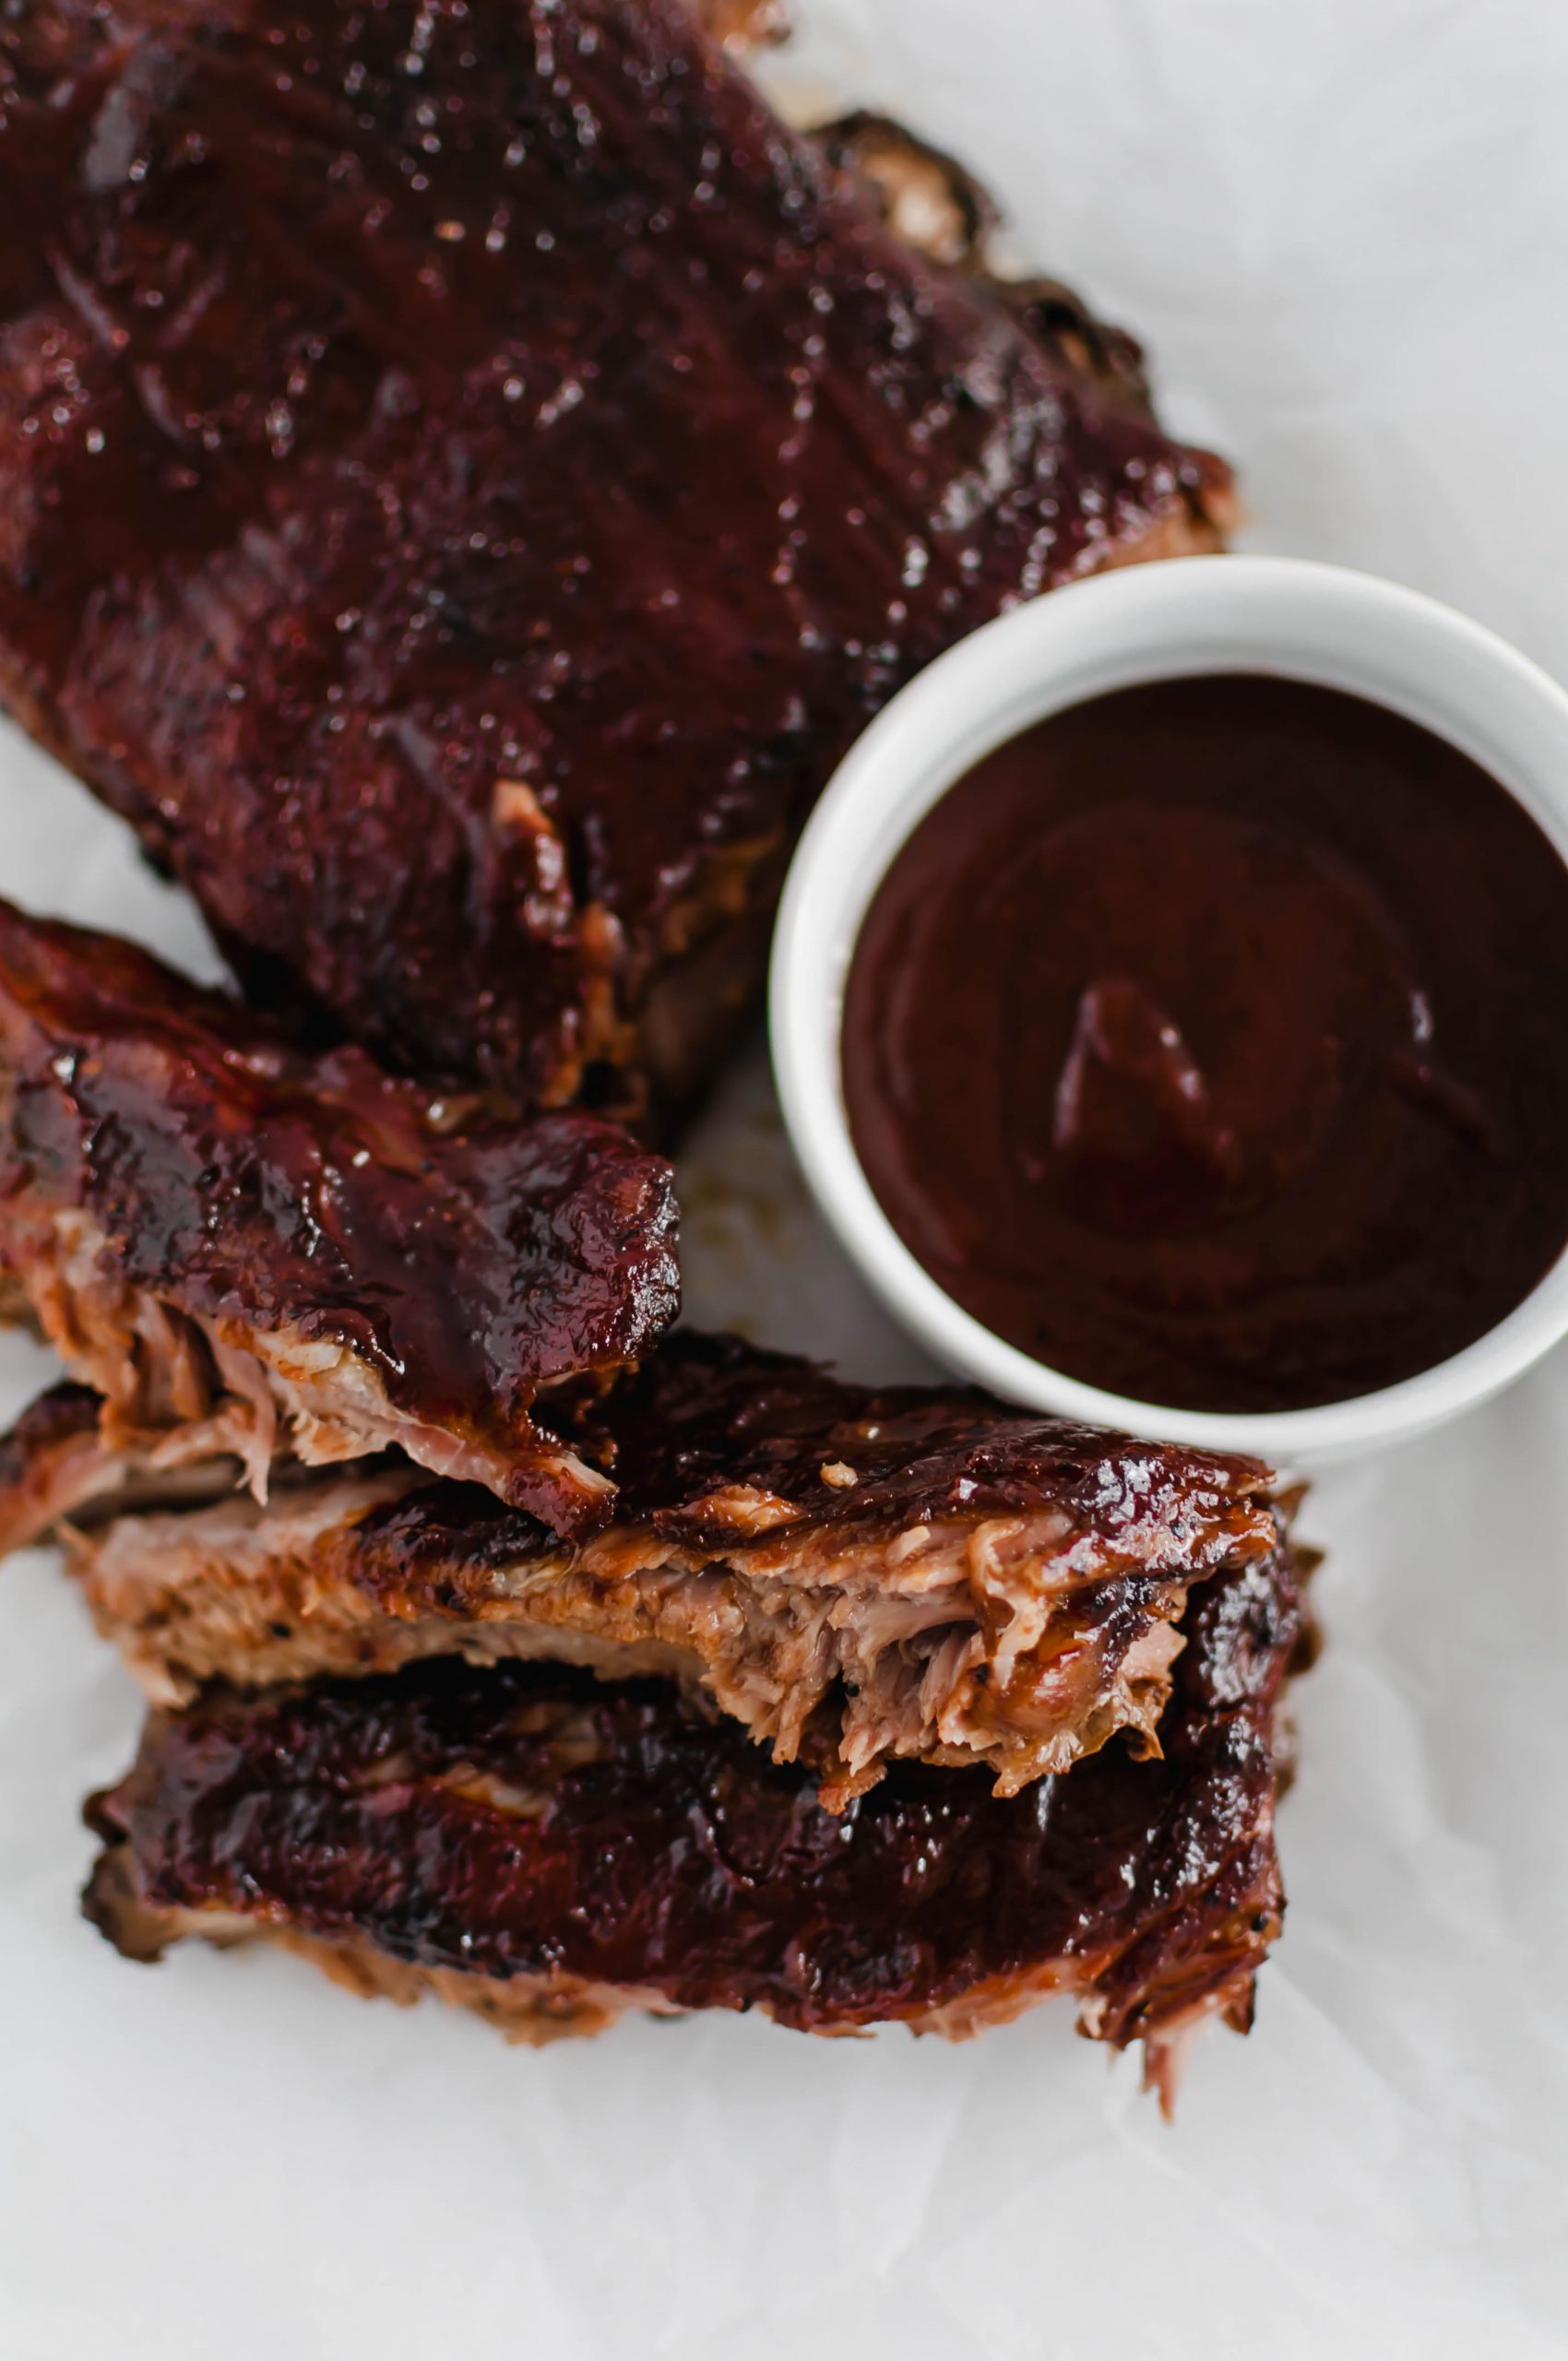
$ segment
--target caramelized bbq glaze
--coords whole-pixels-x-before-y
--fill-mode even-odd
[[[1134,1750],[1156,1752],[1183,1617],[1197,1585],[1277,1552],[1284,1522],[1260,1466],[1018,1415],[976,1395],[921,1389],[878,1395],[731,1340],[675,1336],[612,1394],[591,1424],[619,1489],[602,1527],[568,1544],[478,1484],[428,1481],[396,1455],[276,1485],[265,1506],[232,1500],[222,1474],[187,1502],[125,1498],[136,1470],[111,1457],[94,1531],[91,1457],[39,1406],[0,1453],[0,1531],[18,1541],[65,1513],[68,1559],[98,1621],[159,1703],[184,1703],[214,1678],[249,1688],[314,1677],[388,1672],[419,1658],[457,1653],[472,1663],[551,1658],[589,1665],[606,1677],[665,1673],[701,1691],[782,1760],[811,1762],[829,1809],[869,1789],[894,1760],[986,1770],[1002,1796],[1066,1769],[1123,1731]]]
[[[546,1101],[594,1088],[621,1103],[647,1066],[675,1097],[701,1076],[754,972],[790,835],[843,748],[908,674],[997,609],[1116,557],[1213,543],[1228,475],[1112,400],[984,288],[932,269],[887,233],[854,177],[779,125],[674,0],[578,0],[548,8],[313,0],[43,0],[0,24],[0,682],[8,701],[189,885],[246,980],[422,1072],[483,1077]]]
[[[558,1975],[661,1997],[681,2007],[764,2008],[785,2024],[816,2032],[1022,2003],[1055,1980],[1087,1989],[1086,2027],[1120,2045],[1217,2003],[1245,2025],[1253,1975],[1277,1930],[1283,1904],[1273,1839],[1275,1703],[1301,1628],[1295,1575],[1284,1554],[1221,1579],[1193,1607],[1159,1762],[1134,1762],[1117,1749],[1004,1803],[974,1774],[900,1770],[836,1819],[816,1807],[809,1782],[654,1685],[604,1690],[562,1667],[429,1666],[390,1680],[316,1685],[245,1699],[218,1690],[180,1718],[154,1716],[131,1774],[89,1808],[106,1845],[85,1905],[110,1936],[155,1951],[158,1912],[236,1912],[254,1928],[365,1940],[394,1960],[494,1978]]]
[[[514,1458],[513,1496],[567,1524],[580,1509],[568,1486],[540,1475],[529,1411],[539,1390],[570,1378],[612,1373],[646,1348],[674,1314],[678,1297],[671,1169],[598,1118],[564,1109],[521,1126],[472,1101],[446,1103],[383,1074],[359,1050],[306,1056],[220,994],[200,991],[127,943],[35,919],[0,903],[0,1260],[47,1292],[64,1223],[83,1216],[101,1233],[115,1278],[185,1313],[348,1348],[398,1406],[431,1427]]]
[[[89,1388],[66,1382],[51,1388],[30,1405],[0,1440],[0,1557],[49,1536],[59,1518],[81,1505],[82,1485],[76,1481],[78,1471],[93,1501],[115,1492],[113,1471],[105,1469],[98,1441],[101,1402]]]
[[[1431,1368],[1488,1331],[1541,1279],[1568,1241],[1568,867],[1520,805],[1469,759],[1413,723],[1348,694],[1277,678],[1212,676],[1124,690],[1052,717],[987,757],[928,814],[890,869],[863,926],[847,990],[843,1060],[852,1135],[874,1191],[909,1247],[954,1298],[996,1333],[1068,1374],[1146,1401],[1216,1410],[1279,1410],[1356,1396]]]
[[[698,1545],[722,1526],[722,1506],[704,1497],[745,1487],[790,1510],[792,1532],[826,1523],[890,1535],[951,1512],[1002,1516],[1049,1506],[1107,1548],[1161,1529],[1170,1535],[1168,1562],[1200,1540],[1205,1564],[1218,1564],[1229,1550],[1256,1548],[1269,1529],[1268,1470],[1243,1457],[1147,1442],[1009,1407],[976,1388],[920,1386],[876,1389],[852,1383],[811,1362],[726,1336],[680,1330],[613,1394],[544,1418],[614,1477],[626,1511],[649,1516],[662,1534]]]

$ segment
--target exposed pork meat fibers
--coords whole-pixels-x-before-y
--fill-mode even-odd
[[[66,1382],[43,1394],[0,1442],[0,1557],[57,1531],[74,1530],[69,1521],[82,1513],[98,1520],[135,1508],[164,1508],[188,1501],[207,1502],[219,1493],[232,1491],[242,1477],[238,1462],[217,1459],[164,1469],[154,1465],[157,1444],[110,1444],[102,1434],[101,1398],[88,1387]]]
[[[565,1528],[603,1511],[612,1487],[531,1414],[540,1394],[569,1381],[607,1380],[649,1345],[677,1308],[670,1168],[594,1117],[562,1110],[525,1126],[385,1077],[361,1051],[306,1056],[220,995],[197,990],[128,943],[26,917],[0,903],[0,1258],[74,1374],[102,1394],[105,1445],[160,1451],[165,1465],[233,1453],[263,1494],[275,1458],[329,1463],[397,1444],[422,1465],[479,1480]]]
[[[42,0],[0,25],[0,682],[14,711],[137,827],[150,854],[185,880],[246,980],[422,1073],[482,1078],[539,1100],[679,1101],[706,1075],[760,973],[767,921],[791,833],[839,753],[904,678],[1000,608],[1102,564],[1215,545],[1229,500],[1227,470],[1112,401],[991,290],[933,266],[891,234],[860,176],[780,125],[677,0],[568,0],[547,8],[329,0]]]
[[[0,1529],[17,1533],[65,1494],[71,1560],[99,1620],[159,1702],[183,1703],[213,1678],[249,1687],[326,1673],[383,1672],[425,1656],[571,1659],[610,1674],[668,1672],[705,1693],[784,1761],[810,1761],[830,1808],[870,1787],[895,1759],[987,1768],[1004,1795],[1070,1764],[1122,1729],[1136,1750],[1155,1751],[1192,1586],[1275,1553],[1282,1526],[1255,1464],[1146,1444],[1005,1409],[978,1395],[925,1388],[877,1394],[734,1341],[677,1335],[593,1413],[593,1458],[615,1472],[614,1523],[571,1545],[472,1484],[431,1483],[403,1463],[366,1465],[276,1489],[266,1507],[234,1496],[221,1470],[209,1506],[125,1512],[124,1461],[105,1466],[108,1524],[99,1524],[80,1452],[40,1408],[40,1452],[10,1444],[13,1507],[0,1489]]]
[[[1120,2046],[1142,2037],[1158,2078],[1187,2032],[1214,2012],[1246,2028],[1255,1972],[1278,1928],[1283,1902],[1274,1841],[1276,1703],[1300,1626],[1294,1571],[1279,1555],[1210,1584],[1192,1608],[1159,1762],[1135,1762],[1120,1746],[1004,1803],[971,1773],[901,1770],[836,1819],[817,1809],[810,1785],[654,1683],[600,1690],[565,1667],[429,1666],[386,1679],[242,1695],[215,1691],[182,1717],[154,1714],[132,1774],[89,1809],[107,1845],[87,1893],[87,1912],[131,1957],[150,1958],[180,1935],[271,1936],[303,1948],[362,1988],[409,1998],[424,1986],[477,2008],[525,2039],[597,2028],[620,2009],[760,2008],[790,2027],[832,2034],[890,2020],[955,2035],[1007,2019],[1052,1988],[1076,1992],[1084,2031]]]

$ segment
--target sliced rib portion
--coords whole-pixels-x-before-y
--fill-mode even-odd
[[[459,1654],[473,1663],[552,1656],[607,1672],[665,1671],[701,1691],[784,1761],[810,1761],[832,1808],[873,1784],[893,1759],[986,1768],[1005,1795],[1126,1733],[1136,1751],[1153,1751],[1193,1586],[1275,1552],[1281,1524],[1256,1464],[1146,1444],[1006,1409],[976,1394],[929,1388],[876,1394],[735,1341],[679,1334],[592,1413],[592,1456],[615,1471],[614,1522],[571,1544],[475,1486],[431,1482],[396,1460],[275,1489],[267,1505],[232,1496],[197,1508],[118,1512],[97,1525],[77,1462],[67,1547],[101,1630],[119,1643],[154,1699],[180,1703],[214,1678],[249,1687],[324,1673],[383,1672],[432,1655]],[[0,1493],[0,1525],[19,1532],[30,1506],[57,1490],[13,1442],[16,1507]]]
[[[267,1936],[303,1949],[360,1987],[406,1999],[427,1986],[532,2040],[599,2027],[621,2009],[758,2008],[799,2030],[841,2033],[891,2019],[955,2035],[1008,2019],[1053,1988],[1077,1993],[1083,2031],[1119,2046],[1143,2038],[1156,2080],[1169,2073],[1182,2036],[1215,2012],[1246,2029],[1255,1972],[1278,1928],[1283,1901],[1274,1843],[1276,1702],[1300,1627],[1295,1572],[1282,1553],[1215,1581],[1192,1606],[1159,1762],[1135,1762],[1121,1746],[1005,1803],[970,1773],[901,1770],[837,1819],[818,1809],[810,1784],[655,1683],[604,1690],[564,1667],[426,1666],[390,1679],[204,1698],[184,1716],[153,1715],[134,1771],[89,1811],[106,1845],[87,1893],[87,1912],[126,1954],[147,1960],[182,1935]]]
[[[420,1072],[482,1078],[539,1101],[681,1099],[702,1081],[753,996],[790,840],[845,748],[904,679],[1009,604],[1108,564],[1216,545],[1230,509],[1229,470],[1124,409],[992,292],[932,265],[885,226],[865,175],[779,123],[682,0],[562,0],[547,7],[292,0],[35,0],[0,24],[0,694],[193,891],[245,980]],[[717,30],[744,36],[774,13],[742,0],[712,0]]]
[[[72,1521],[82,1516],[97,1521],[130,1512],[202,1505],[234,1490],[244,1476],[239,1461],[215,1457],[184,1462],[175,1451],[172,1465],[160,1465],[160,1442],[112,1443],[104,1439],[101,1398],[89,1388],[67,1382],[42,1395],[0,1442],[0,1557],[54,1533],[76,1530]]]
[[[396,1444],[421,1465],[483,1482],[566,1527],[600,1513],[612,1488],[567,1442],[535,1424],[538,1397],[568,1381],[606,1381],[650,1344],[677,1307],[671,1170],[613,1128],[580,1112],[553,1113],[526,1127],[386,1078],[359,1051],[310,1057],[219,994],[199,991],[127,943],[26,917],[0,903],[0,1260],[73,1373],[101,1394],[104,1443],[152,1454],[162,1466],[232,1453],[263,1497],[275,1459],[329,1464]]]

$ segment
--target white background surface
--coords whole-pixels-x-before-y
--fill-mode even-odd
[[[122,1964],[75,1915],[91,1844],[77,1822],[81,1796],[125,1768],[140,1715],[130,1688],[43,1556],[17,1561],[0,1578],[0,2361],[513,2361],[731,2360],[1079,2361],[1079,2356],[1546,2356],[1568,2353],[1568,1355],[1443,1438],[1321,1481],[1306,1525],[1333,1552],[1319,1588],[1328,1650],[1298,1695],[1302,1774],[1281,1815],[1291,1914],[1248,2042],[1216,2033],[1196,2054],[1173,2130],[1058,2010],[961,2049],[903,2037],[815,2045],[754,2022],[630,2024],[601,2042],[528,2054],[458,2016],[356,2004],[286,1959],[186,1951],[155,1972]],[[1173,422],[1239,457],[1254,515],[1249,544],[1367,564],[1455,600],[1568,678],[1568,9],[1543,0],[819,0],[792,65],[909,118],[979,163],[1011,208],[1020,247],[1148,337]],[[889,1376],[919,1364],[861,1299],[794,1192],[759,1067],[737,1078],[691,1162],[687,1225],[690,1309]],[[40,907],[120,926],[199,962],[200,932],[79,792],[9,737],[0,741],[0,889]],[[0,1410],[20,1405],[45,1358],[13,1338],[0,1347]]]

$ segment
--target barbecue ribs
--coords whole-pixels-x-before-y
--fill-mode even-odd
[[[655,1683],[600,1690],[566,1667],[433,1664],[386,1679],[244,1695],[216,1690],[183,1715],[153,1714],[136,1767],[89,1811],[106,1845],[86,1895],[88,1913],[128,1956],[149,1960],[180,1936],[267,1937],[306,1952],[355,1988],[406,1999],[429,1987],[530,2040],[597,2029],[624,2009],[758,2008],[799,2030],[840,2033],[892,2019],[956,2035],[1009,2018],[1053,1988],[1078,1994],[1082,2030],[1120,2046],[1143,2038],[1152,2076],[1169,2091],[1183,2036],[1215,2012],[1245,2029],[1255,1972],[1277,1930],[1283,1904],[1273,1839],[1277,1700],[1300,1630],[1295,1572],[1284,1552],[1221,1577],[1194,1596],[1158,1762],[1134,1762],[1121,1746],[1004,1802],[974,1773],[901,1769],[837,1819],[817,1809],[810,1784]]]
[[[788,14],[782,0],[695,0],[698,18],[711,35],[730,50],[741,53],[785,40],[789,32]]]
[[[214,1465],[206,1502],[192,1505],[201,1471],[182,1468],[183,1499],[159,1501],[157,1470],[99,1443],[93,1398],[70,1388],[45,1398],[0,1449],[0,1535],[14,1547],[58,1521],[95,1615],[158,1702],[184,1703],[214,1678],[239,1686],[395,1669],[414,1659],[456,1653],[475,1663],[548,1657],[589,1664],[607,1676],[662,1672],[700,1691],[786,1761],[809,1762],[831,1809],[873,1785],[895,1758],[987,1769],[1004,1796],[1067,1766],[1123,1729],[1135,1751],[1156,1751],[1189,1596],[1221,1573],[1264,1560],[1280,1547],[1282,1522],[1256,1465],[1111,1436],[1007,1409],[977,1394],[918,1387],[876,1394],[739,1342],[679,1333],[568,1431],[589,1462],[614,1473],[613,1523],[570,1544],[474,1484],[435,1482],[397,1457],[275,1486],[266,1507],[234,1493],[232,1466]]]
[[[837,755],[906,677],[999,609],[1100,565],[1215,545],[1230,504],[1227,470],[1177,445],[1019,297],[921,257],[885,225],[863,147],[788,132],[678,0],[590,0],[480,9],[448,1],[41,0],[0,19],[0,688],[14,713],[137,827],[150,856],[185,882],[256,996],[427,1075],[485,1080],[535,1102],[678,1103],[700,1083],[751,995],[790,839]]]
[[[220,995],[198,990],[126,943],[27,917],[0,903],[0,1266],[73,1371],[102,1395],[102,1446],[167,1468],[232,1453],[264,1498],[275,1459],[327,1464],[396,1445],[425,1468],[477,1479],[565,1529],[606,1512],[614,1487],[564,1439],[534,1423],[536,1402],[564,1383],[606,1382],[649,1346],[677,1308],[671,1170],[596,1117],[562,1109],[525,1125],[386,1077],[359,1050],[306,1056]]]

